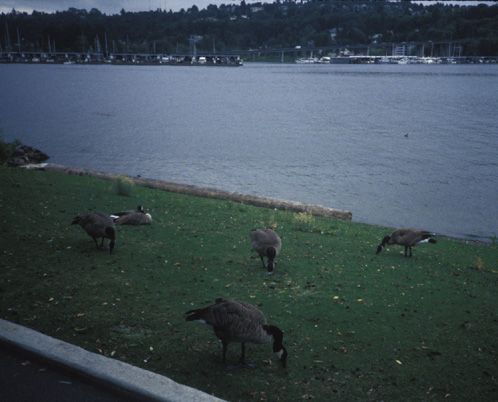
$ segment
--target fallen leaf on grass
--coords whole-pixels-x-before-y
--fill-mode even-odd
[[[399,360],[396,360],[396,363],[400,365],[404,364]]]

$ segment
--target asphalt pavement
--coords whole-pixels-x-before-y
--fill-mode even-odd
[[[220,399],[190,387],[175,382],[167,377],[136,367],[124,362],[87,351],[77,346],[66,343],[28,328],[0,319],[0,400],[7,402],[57,402],[62,401],[81,402],[85,401],[110,402],[132,401],[157,402],[225,402]]]
[[[55,368],[46,362],[39,360],[34,356],[30,356],[20,350],[4,345],[0,345],[0,393],[2,401],[9,402],[83,402],[91,401],[96,402],[126,402],[137,400],[136,398],[127,398],[123,395],[119,396],[117,391],[113,393],[103,387],[99,387],[81,377],[69,375],[63,370]]]

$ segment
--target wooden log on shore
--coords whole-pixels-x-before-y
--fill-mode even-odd
[[[133,181],[135,185],[158,189],[165,191],[213,199],[226,200],[243,204],[267,208],[296,212],[306,212],[318,216],[338,219],[350,221],[352,218],[352,213],[348,211],[330,208],[320,205],[311,205],[298,202],[245,194],[191,185],[181,184],[154,179],[148,179],[140,177],[135,177],[125,176]],[[57,164],[47,163],[39,165],[31,165],[32,169],[40,169],[72,175],[87,175],[105,180],[113,181],[122,176],[115,174],[77,168],[73,168]]]

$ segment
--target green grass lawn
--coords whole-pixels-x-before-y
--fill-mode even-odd
[[[403,257],[404,248],[392,245],[376,256],[376,247],[390,229],[250,206],[171,193],[144,187],[133,187],[131,196],[118,195],[112,183],[89,177],[0,167],[0,201],[1,265],[0,288],[1,317],[92,351],[168,376],[174,380],[231,401],[299,401],[304,400],[383,401],[492,401],[498,394],[498,245],[479,245],[439,238],[437,244],[424,244],[414,248],[412,259]],[[247,358],[258,368],[226,371],[221,364],[221,344],[209,328],[185,320],[184,312],[213,303],[216,297],[232,298],[257,305],[266,315],[268,322],[284,330],[284,343],[289,353],[286,370],[273,357],[271,345],[247,345]],[[98,251],[92,239],[77,225],[70,225],[75,215],[98,211],[109,213],[135,208],[139,203],[153,216],[153,225],[137,227],[118,226],[114,253]],[[267,275],[257,254],[251,251],[250,229],[272,226],[281,235],[283,246],[273,276]],[[234,362],[240,358],[240,344],[231,344],[227,359]]]

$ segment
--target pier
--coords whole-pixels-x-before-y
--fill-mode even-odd
[[[291,62],[296,60],[311,61],[316,58],[316,62],[339,64],[378,63],[390,63],[395,64],[401,59],[412,60],[429,60],[445,62],[450,59],[460,63],[498,62],[498,58],[494,56],[463,56],[463,48],[465,44],[474,43],[474,39],[465,40],[413,42],[404,42],[396,43],[390,42],[349,45],[343,45],[339,44],[322,47],[314,46],[311,41],[306,47],[259,49],[251,49],[243,54],[248,56],[251,61],[257,61],[260,56],[277,55],[280,62]]]
[[[207,53],[197,52],[194,47],[194,53],[177,53],[173,54],[153,53],[81,52],[29,51],[25,52],[9,50],[0,52],[0,63],[48,63],[71,64],[95,64],[134,65],[233,66],[243,66],[243,57],[255,63],[259,58],[277,55],[277,60],[283,63],[300,60],[304,63],[342,63],[346,64],[373,63],[407,64],[412,63],[479,63],[498,62],[498,58],[494,56],[463,56],[463,45],[475,40],[456,40],[452,41],[386,43],[373,43],[361,45],[337,45],[322,47],[315,47],[311,42],[308,47],[280,48],[266,48]]]
[[[171,54],[172,55],[153,53],[111,53],[107,55],[100,52],[32,52],[4,51],[0,53],[0,63],[24,63],[67,64],[102,64],[125,65],[172,65],[176,66],[180,65],[187,66],[243,66],[243,60],[239,54],[223,53],[210,54],[208,53],[199,53],[195,55],[185,53]]]

